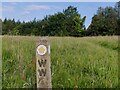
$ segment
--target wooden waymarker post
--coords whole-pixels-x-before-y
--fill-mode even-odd
[[[41,38],[41,39],[37,41],[36,56],[36,70],[37,84],[37,88],[45,88],[48,89],[46,88],[51,89],[52,88],[51,83],[51,76],[50,61],[50,44],[49,40],[45,38]]]

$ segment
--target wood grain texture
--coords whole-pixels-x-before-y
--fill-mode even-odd
[[[51,81],[51,76],[50,61],[50,54],[49,52],[50,48],[50,44],[49,40],[45,38],[42,38],[38,40],[40,41],[36,43],[38,44],[35,45],[37,45],[36,50],[36,70],[37,84],[37,88],[52,88]],[[44,45],[47,49],[47,52],[43,55],[38,54],[37,49],[38,45],[39,47],[40,45]]]

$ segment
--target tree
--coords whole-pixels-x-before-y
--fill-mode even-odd
[[[70,6],[62,12],[65,14],[66,24],[66,29],[69,33],[69,36],[80,36],[81,32],[83,32],[83,28],[85,20],[85,16],[82,20],[81,17],[81,16],[78,12],[76,7]]]
[[[112,35],[116,34],[116,32],[118,27],[117,20],[117,14],[116,10],[112,7],[108,7],[104,8],[100,7],[101,8],[98,8],[97,14],[93,16],[92,21],[92,22],[89,27],[88,29],[88,33],[91,35]]]
[[[120,1],[116,3],[115,8],[115,9],[117,13],[117,18],[118,28],[116,32],[119,36],[120,34]]]
[[[70,6],[66,9],[62,11],[64,12],[60,12],[56,13],[53,15],[46,16],[39,24],[39,25],[41,29],[41,35],[46,36],[44,35],[51,36],[80,36],[80,35],[83,30],[85,19],[87,17],[82,18],[81,20],[80,15],[78,12],[76,7]]]
[[[19,19],[16,23],[14,19],[12,20],[8,19],[8,21],[5,17],[5,20],[3,22],[3,34],[21,35],[33,35],[50,36],[82,36],[82,33],[85,27],[84,24],[86,17],[81,18],[81,16],[78,12],[76,7],[70,6],[66,9],[62,11],[64,12],[58,12],[53,15],[49,15],[45,17],[43,18],[45,19],[40,20],[36,20],[36,18],[34,18],[34,20],[27,22],[20,22]]]
[[[2,33],[2,20],[0,18],[0,36]]]

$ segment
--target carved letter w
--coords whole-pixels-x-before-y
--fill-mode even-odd
[[[46,61],[47,60],[38,60],[38,63],[41,68],[42,64],[44,68],[45,67]]]

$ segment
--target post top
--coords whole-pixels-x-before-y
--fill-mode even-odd
[[[49,44],[50,43],[48,37],[44,37],[40,38],[37,38],[36,42],[38,42],[40,44]]]

